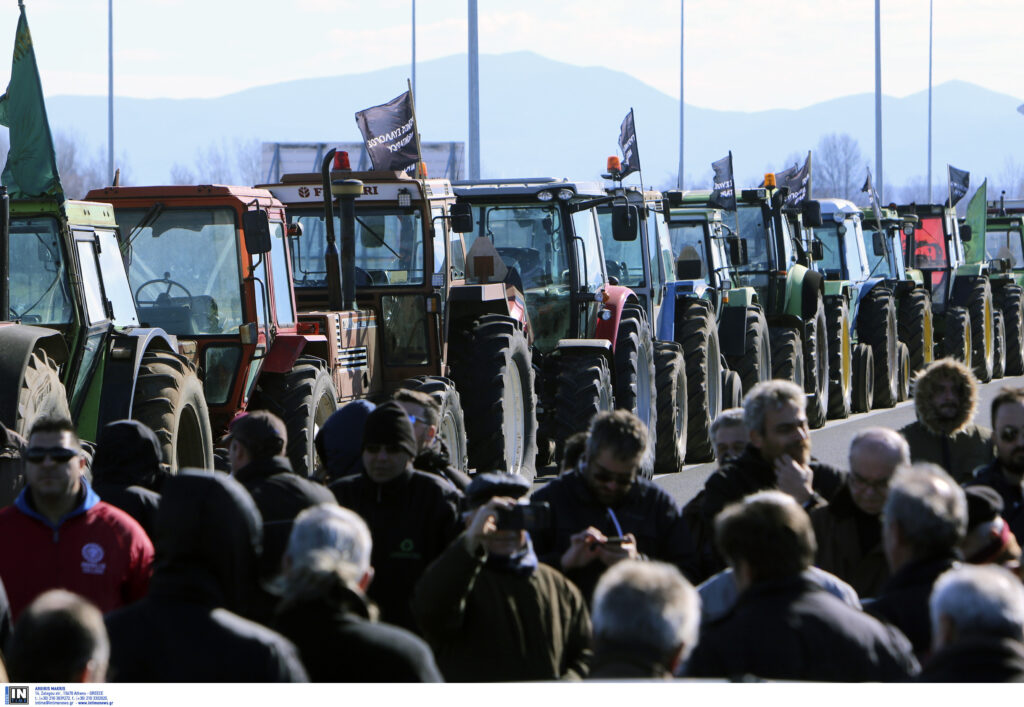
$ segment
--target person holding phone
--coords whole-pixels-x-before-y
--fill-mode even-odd
[[[586,676],[590,653],[591,623],[582,593],[555,568],[539,563],[530,538],[550,521],[545,505],[516,503],[531,489],[529,483],[517,475],[486,473],[477,475],[466,491],[469,510],[464,516],[466,529],[421,576],[412,599],[413,613],[434,654],[445,680],[471,682],[576,679]]]

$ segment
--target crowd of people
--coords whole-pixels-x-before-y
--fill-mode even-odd
[[[12,680],[26,682],[458,682],[700,678],[739,680],[990,682],[1024,681],[1024,591],[1017,534],[1024,531],[1024,389],[1004,388],[991,403],[991,429],[975,423],[978,384],[970,370],[949,358],[932,363],[915,381],[916,421],[901,430],[864,428],[851,439],[846,470],[813,459],[803,389],[782,380],[764,381],[748,391],[741,409],[723,411],[711,428],[719,466],[685,507],[639,472],[648,439],[643,423],[629,411],[600,413],[585,432],[564,441],[560,474],[535,490],[520,476],[482,471],[471,477],[452,467],[438,431],[440,408],[431,396],[402,389],[381,405],[359,400],[340,408],[317,434],[323,478],[305,480],[290,469],[285,424],[269,412],[255,411],[236,417],[224,441],[229,469],[166,471],[156,435],[137,421],[114,422],[103,429],[94,451],[85,449],[69,419],[40,418],[24,438],[0,427],[0,666]]]

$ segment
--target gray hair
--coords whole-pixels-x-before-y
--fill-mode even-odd
[[[285,553],[286,562],[294,567],[302,565],[305,557],[316,551],[326,551],[337,558],[337,566],[347,584],[351,585],[359,581],[369,568],[372,548],[371,534],[364,520],[353,511],[333,504],[324,503],[303,510],[294,521]]]
[[[793,405],[802,411],[806,411],[806,394],[800,387],[789,381],[777,379],[760,382],[750,389],[743,401],[744,421],[748,430],[753,431],[764,432],[765,411],[769,408],[776,410],[787,404]]]
[[[871,427],[857,432],[850,443],[849,454],[852,469],[852,459],[854,455],[854,450],[860,447],[872,447],[876,450],[888,453],[893,467],[908,465],[911,463],[910,447],[905,438],[893,429],[881,427]]]
[[[710,427],[710,435],[712,440],[714,440],[719,430],[725,428],[731,428],[745,426],[744,416],[745,412],[741,407],[725,409],[715,418]]]
[[[920,463],[898,468],[893,478],[882,514],[884,523],[898,525],[902,537],[911,547],[916,558],[935,552],[948,551],[955,547],[965,535],[967,523],[967,504],[964,492],[942,468],[934,464]]]
[[[602,575],[594,591],[592,620],[595,643],[633,648],[646,647],[654,654],[667,659],[682,645],[686,646],[684,659],[696,644],[700,619],[700,599],[695,589],[673,565],[654,561],[623,560],[615,564]]]
[[[995,565],[962,565],[947,571],[939,577],[933,588],[929,604],[934,637],[939,635],[940,617],[946,616],[955,625],[958,635],[967,632],[1024,640],[1024,588],[1019,579],[1002,567]]]
[[[101,613],[97,607],[85,598],[63,589],[53,589],[40,595],[20,614],[11,637],[7,658],[11,678],[21,682],[62,683],[79,681],[84,669],[90,668],[94,681],[104,681],[110,653],[109,639]]]

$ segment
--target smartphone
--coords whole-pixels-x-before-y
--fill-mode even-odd
[[[546,503],[532,503],[530,504],[518,504],[509,509],[499,508],[496,519],[498,528],[504,530],[521,530],[536,531],[550,528],[550,505]]]
[[[620,546],[624,543],[628,542],[628,540],[621,536],[615,536],[606,538],[604,544],[614,546]]]

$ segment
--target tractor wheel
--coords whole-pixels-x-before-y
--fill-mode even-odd
[[[614,353],[615,370],[614,381],[615,407],[635,413],[644,424],[648,434],[647,444],[642,463],[642,471],[645,477],[653,476],[657,439],[657,394],[655,383],[654,349],[650,327],[642,309],[627,305],[623,311],[619,325]]]
[[[727,365],[739,374],[742,384],[742,391],[744,395],[757,383],[772,378],[771,344],[769,338],[769,331],[763,312],[758,308],[752,307],[747,309],[746,317],[744,355],[738,356],[726,356]]]
[[[926,290],[919,287],[904,295],[899,302],[897,331],[899,340],[907,344],[911,363],[910,370],[911,378],[934,360],[934,318],[930,293]]]
[[[1006,336],[1005,339],[1006,375],[1024,375],[1024,291],[1019,285],[1007,285],[1002,288],[998,302],[998,307],[1002,312]]]
[[[852,403],[853,411],[858,413],[871,411],[874,399],[874,383],[876,379],[874,364],[873,350],[868,344],[858,344],[854,347],[853,368],[853,392]]]
[[[828,334],[829,374],[829,403],[828,418],[833,419],[847,418],[851,412],[852,381],[852,347],[849,317],[849,306],[846,298],[838,298],[836,302],[831,302],[826,317],[826,326]]]
[[[437,376],[419,376],[402,382],[398,387],[425,393],[432,396],[440,407],[439,421],[437,435],[444,443],[448,451],[450,466],[464,472],[468,471],[466,422],[460,396],[453,382],[449,379]]]
[[[944,354],[970,366],[972,346],[972,328],[970,312],[962,307],[949,307],[946,314],[945,329],[943,340],[943,346]]]
[[[469,466],[484,471],[499,471],[518,474],[530,479],[534,477],[537,452],[537,406],[531,352],[522,328],[513,318],[501,315],[487,315],[476,320],[450,345],[452,377],[460,396],[465,414]]]
[[[889,408],[894,406],[898,400],[898,341],[896,307],[892,291],[885,287],[875,286],[861,300],[858,309],[856,326],[859,341],[869,345],[873,350],[875,380],[873,408]]]
[[[742,406],[743,396],[742,383],[737,372],[730,370],[723,370],[723,401],[722,405],[723,409],[730,409]]]
[[[686,454],[688,426],[686,363],[680,346],[672,342],[655,342],[655,362],[657,397],[657,443],[654,472],[660,474],[677,472],[682,470]]]
[[[911,378],[909,356],[909,349],[905,343],[900,342],[898,349],[899,373],[898,397],[900,402],[909,400],[911,391]]]
[[[32,424],[36,418],[45,416],[71,418],[65,389],[61,381],[56,362],[42,349],[38,349],[31,354],[23,375],[17,402],[17,415],[14,431],[23,436],[27,437]]]
[[[807,412],[809,428],[818,429],[824,426],[827,420],[829,388],[829,360],[827,340],[827,328],[823,302],[819,297],[816,313],[812,321],[807,323],[803,346],[805,371],[804,380],[804,389],[807,394]]]
[[[557,390],[555,397],[554,423],[558,462],[560,463],[565,440],[573,434],[587,430],[593,417],[600,412],[613,410],[614,396],[611,381],[611,373],[606,356],[596,352],[563,353],[558,363]]]
[[[279,417],[285,424],[288,437],[286,454],[296,475],[310,478],[322,478],[322,461],[318,459],[314,440],[319,429],[338,408],[338,403],[332,377],[323,360],[310,357],[300,357],[288,373],[268,373],[261,375],[257,393],[249,409],[264,409]]]
[[[690,463],[711,461],[714,457],[714,448],[710,433],[710,426],[722,409],[722,380],[718,333],[713,313],[700,305],[691,305],[677,318],[676,330],[685,351],[689,416],[686,459]]]
[[[772,328],[770,337],[772,345],[771,358],[773,365],[773,378],[791,381],[803,389],[804,385],[804,375],[803,352],[800,334],[796,329],[781,328]]]
[[[169,465],[172,474],[185,467],[214,469],[214,440],[202,385],[192,366],[184,356],[166,351],[149,351],[144,354],[138,373],[133,397],[132,418],[154,430],[161,444],[163,462]]]
[[[993,312],[993,379],[999,379],[1005,377],[1006,359],[1006,333],[1003,312],[996,308]]]
[[[993,326],[992,321],[993,307],[991,287],[988,277],[979,277],[974,282],[967,305],[970,315],[972,334],[972,347],[970,351],[970,361],[968,365],[973,371],[978,380],[983,383],[989,382],[992,378],[993,350]]]

